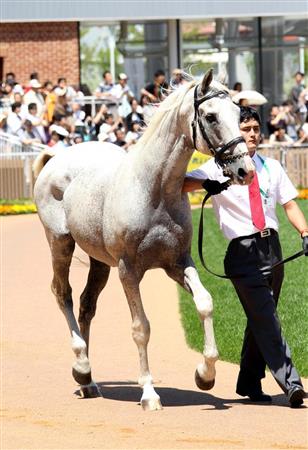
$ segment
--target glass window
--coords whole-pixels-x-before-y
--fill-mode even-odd
[[[93,25],[84,23],[80,25],[80,44],[81,76],[82,82],[88,84],[92,93],[102,80],[102,73],[106,70],[110,70],[115,78],[121,72],[125,72],[129,78],[129,85],[138,99],[140,90],[147,83],[152,81],[154,73],[159,69],[164,70],[168,75],[168,31],[167,22],[155,21],[151,22],[133,23],[124,21],[111,24],[101,24]]]
[[[292,87],[294,83],[294,75],[297,70],[305,71],[305,66],[308,61],[307,57],[308,47],[308,34],[307,19],[300,18],[276,17],[264,17],[261,22],[262,26],[262,46],[263,68],[263,82],[265,95],[268,95],[273,103],[280,103],[288,98]]]
[[[92,92],[93,92],[102,80],[102,75],[105,70],[110,70],[113,75],[124,71],[124,61],[123,57],[117,48],[115,44],[118,38],[120,30],[119,24],[108,25],[91,25],[81,24],[80,29],[80,49],[81,77],[82,83],[86,83]]]
[[[148,83],[153,81],[154,73],[159,69],[164,70],[168,76],[168,31],[167,22],[161,22],[156,21],[152,22],[136,23],[121,22],[121,29],[119,38],[117,42],[117,47],[124,58],[124,71],[128,74],[130,81],[130,85],[138,99],[139,97],[140,89]]]
[[[235,82],[241,82],[243,89],[255,89],[260,91],[269,102],[260,110],[263,118],[267,117],[271,103],[282,104],[289,96],[294,83],[294,75],[297,70],[308,73],[308,33],[307,18],[294,17],[230,18],[222,18],[209,20],[187,21],[182,21],[181,26],[183,45],[183,68],[196,76],[201,76],[207,68],[213,67],[216,74],[223,70],[228,73],[229,81],[229,87],[233,88]],[[259,26],[262,32],[259,36]]]
[[[255,18],[232,19],[219,19],[199,21],[182,21],[182,28],[183,50],[183,65],[184,69],[196,76],[200,76],[210,67],[214,68],[215,74],[225,70],[229,75],[229,84],[231,88],[237,81],[241,81],[245,89],[250,89],[255,87],[255,59],[257,43],[257,22]]]

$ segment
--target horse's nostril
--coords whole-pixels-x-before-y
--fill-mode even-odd
[[[244,178],[246,175],[246,173],[244,169],[243,168],[239,168],[238,171],[238,176],[242,178]]]

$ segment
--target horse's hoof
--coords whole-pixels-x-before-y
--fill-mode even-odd
[[[78,384],[83,385],[90,385],[92,382],[91,369],[89,372],[85,373],[78,372],[73,366],[72,371],[72,375],[74,379]]]
[[[98,386],[93,382],[89,383],[91,384],[80,386],[80,388],[81,396],[84,398],[93,398],[102,397],[102,394]]]
[[[208,390],[212,389],[215,383],[215,379],[206,381],[201,378],[198,372],[198,370],[196,370],[195,373],[195,382],[198,388],[202,390]]]
[[[156,398],[158,399],[142,399],[141,401],[141,405],[143,409],[143,410],[148,411],[162,410],[163,409],[161,403],[160,398]]]

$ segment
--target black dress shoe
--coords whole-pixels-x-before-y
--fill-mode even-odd
[[[262,390],[258,391],[250,391],[250,392],[242,390],[238,388],[237,387],[236,393],[242,396],[248,396],[252,402],[266,402],[268,403],[272,401],[272,399],[270,395],[264,394]]]
[[[301,386],[295,386],[291,388],[288,393],[288,399],[290,403],[290,407],[293,408],[298,408],[303,404],[303,400],[305,397],[305,392]]]

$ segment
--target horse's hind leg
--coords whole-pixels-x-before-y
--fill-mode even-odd
[[[54,274],[52,282],[51,288],[57,300],[57,302],[67,321],[70,331],[72,339],[72,348],[76,356],[76,360],[73,366],[73,375],[76,380],[75,374],[79,373],[80,379],[76,382],[83,384],[92,385],[91,370],[87,354],[87,347],[86,343],[82,337],[73,312],[72,290],[69,281],[69,269],[75,246],[75,243],[71,235],[55,235],[47,229],[46,234],[51,249],[53,270]],[[95,384],[92,390],[92,395],[98,395],[95,391]]]
[[[203,390],[209,390],[214,386],[216,373],[215,368],[215,363],[218,358],[218,353],[215,340],[212,315],[213,311],[213,304],[212,297],[202,284],[197,271],[191,258],[189,256],[183,266],[175,266],[167,270],[167,274],[193,295],[193,299],[204,328],[204,348],[203,352],[204,358],[204,362],[198,365],[195,374],[195,381],[198,387]]]
[[[86,343],[88,352],[89,352],[89,339],[91,322],[94,316],[95,316],[97,300],[99,295],[104,288],[108,280],[110,271],[110,267],[104,263],[96,260],[90,256],[90,269],[86,286],[80,298],[79,323],[81,333]]]
[[[81,335],[86,345],[86,351],[88,355],[89,349],[90,325],[96,311],[97,300],[100,293],[106,285],[110,271],[110,267],[107,265],[90,257],[90,269],[86,286],[80,298],[79,320],[78,318]],[[82,365],[80,368],[80,361],[77,360],[73,368],[73,375],[75,379],[81,386],[81,390],[85,398],[93,395],[96,389],[91,379],[91,374],[88,373],[84,374]],[[76,346],[74,350],[77,356],[78,349]]]
[[[138,349],[140,365],[140,376],[138,381],[143,389],[143,394],[141,398],[141,404],[143,409],[148,410],[157,410],[162,409],[160,398],[153,388],[153,380],[149,368],[147,350],[150,334],[150,325],[143,308],[139,287],[139,283],[142,277],[136,275],[136,272],[131,268],[127,262],[120,260],[119,265],[119,274],[126,296],[129,306],[132,318],[132,335]]]

